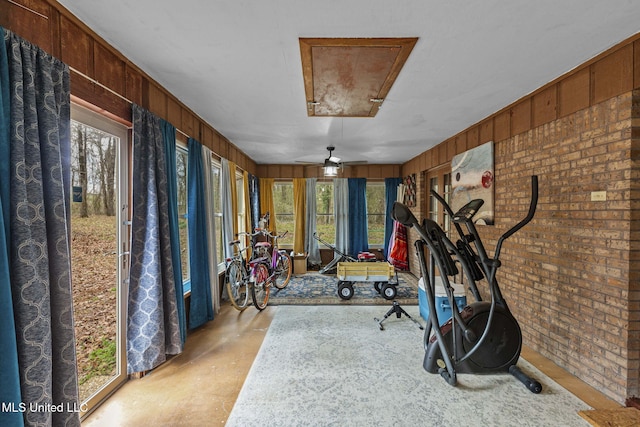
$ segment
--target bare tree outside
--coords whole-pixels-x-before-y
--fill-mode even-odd
[[[117,282],[118,261],[116,211],[116,149],[119,139],[82,123],[72,121],[71,162],[73,197],[71,213],[71,254],[74,318],[76,333],[76,349],[81,402],[85,400],[116,374]]]

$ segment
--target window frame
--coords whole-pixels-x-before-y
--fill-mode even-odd
[[[316,231],[317,233],[318,224],[323,223],[328,226],[333,231],[330,236],[319,232],[318,236],[324,241],[333,245],[335,244],[335,218],[334,195],[334,184],[333,180],[318,180],[316,184]],[[331,213],[318,213],[318,209],[319,203],[318,204],[319,190],[322,187],[331,187],[331,191],[328,200]],[[322,217],[323,221],[319,221]],[[325,219],[329,217],[329,221]]]
[[[222,206],[222,167],[220,161],[212,154],[211,168],[212,178],[217,177],[218,185],[212,185],[214,193],[212,198],[213,206],[210,207],[213,211],[214,220],[216,229],[216,245],[217,271],[218,274],[225,271],[225,260],[224,243],[222,219],[223,219]]]
[[[367,217],[368,245],[370,249],[380,249],[384,247],[384,229],[386,214],[385,185],[384,181],[372,180],[367,180],[367,189],[366,193],[367,207]],[[373,205],[370,200],[369,188],[374,187],[381,187],[382,191],[382,206],[380,212],[372,213],[370,211],[371,206]],[[382,228],[381,242],[372,242],[371,238],[374,233],[372,233],[372,224],[378,223],[375,221],[371,221],[372,217],[379,217],[382,219],[380,223]]]
[[[287,234],[285,238],[278,240],[278,246],[281,248],[292,249],[295,236],[295,210],[293,193],[294,189],[292,179],[281,179],[274,181],[273,196],[278,192],[277,187],[285,187],[290,190],[291,206],[291,212],[277,212],[278,205],[274,199],[274,210],[273,215],[276,221],[276,225],[278,234],[283,234],[286,230]],[[290,217],[291,221],[286,221],[286,224],[291,224],[291,226],[283,226],[283,221],[282,220],[283,216]]]
[[[184,156],[185,160],[185,173],[184,177],[185,183],[185,209],[184,213],[180,213],[180,195],[176,194],[178,200],[176,202],[178,209],[178,221],[180,221],[180,216],[184,217],[186,232],[186,247],[180,246],[183,281],[184,295],[188,295],[190,292],[190,282],[191,278],[190,271],[189,236],[188,229],[189,220],[188,215],[188,192],[189,194],[188,187],[188,149],[187,145],[176,139],[176,181],[177,183],[180,179],[177,168],[178,156]],[[180,185],[176,186],[177,191],[180,191]]]

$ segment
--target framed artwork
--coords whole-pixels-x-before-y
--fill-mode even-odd
[[[404,204],[409,207],[416,207],[416,190],[417,192],[416,183],[416,178],[415,174],[411,174],[403,179],[404,188],[405,188],[404,200]]]
[[[451,209],[456,213],[460,208],[473,199],[484,199],[484,204],[474,218],[474,224],[494,225],[494,157],[493,142],[491,141],[455,156],[452,160],[451,170],[452,182]]]

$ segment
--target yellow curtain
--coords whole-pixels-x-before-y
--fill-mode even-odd
[[[259,178],[260,194],[260,201],[261,217],[265,215],[268,211],[270,214],[270,218],[269,229],[272,234],[276,235],[277,233],[273,194],[274,178]]]
[[[306,178],[293,178],[293,185],[294,217],[294,244],[293,249],[296,254],[305,252],[305,233],[306,211]]]
[[[236,169],[236,163],[229,161],[230,178],[231,188],[231,197],[233,218],[236,218],[233,222],[233,230],[234,236],[238,234],[239,229],[238,228],[238,201],[237,192]]]

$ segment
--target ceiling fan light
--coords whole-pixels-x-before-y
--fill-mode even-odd
[[[324,176],[327,177],[335,177],[337,176],[338,168],[335,166],[325,166],[324,169]]]
[[[325,162],[323,167],[324,171],[324,176],[327,177],[336,177],[338,174],[338,165],[332,162],[327,159]]]

